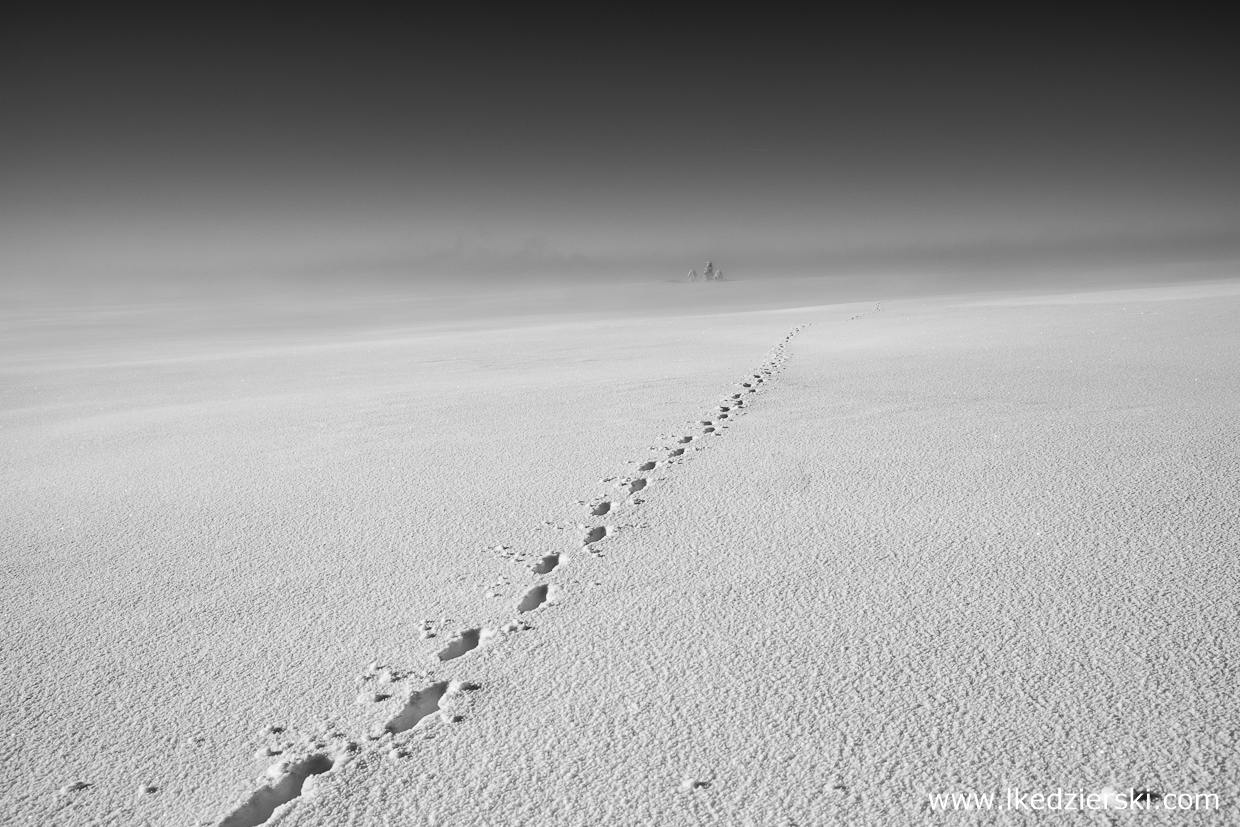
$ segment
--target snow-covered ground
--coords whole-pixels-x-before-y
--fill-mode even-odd
[[[1240,560],[1235,552],[1240,521],[1240,280],[1073,295],[930,298],[690,315],[691,301],[655,313],[545,314],[516,321],[400,326],[397,312],[362,334],[309,323],[260,335],[165,319],[159,336],[108,338],[74,320],[13,336],[0,366],[0,603],[5,629],[1,821],[25,825],[257,825],[271,814],[284,825],[481,824],[974,824],[979,814],[931,814],[932,794],[1030,792],[1125,790],[1218,794],[1222,811],[1149,815],[1150,823],[1222,823],[1235,817],[1240,787]],[[981,823],[1025,823],[1029,811],[995,810]]]

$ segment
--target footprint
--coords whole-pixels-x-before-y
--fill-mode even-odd
[[[554,570],[560,563],[560,554],[552,554],[543,557],[534,564],[531,568],[534,574],[540,575],[547,574]]]
[[[709,420],[703,420],[699,423],[704,426],[708,426],[713,424],[713,421]]]
[[[693,436],[686,436],[678,439],[678,444],[688,444],[693,440]]]
[[[593,527],[588,529],[583,540],[583,546],[587,546],[593,543],[597,542],[606,537],[607,533],[606,527]]]
[[[715,428],[711,427],[708,427],[703,429],[705,434],[706,433],[711,433],[715,431]]]
[[[639,466],[638,471],[646,472],[654,470],[656,466],[656,462],[650,461]]]
[[[608,501],[604,501],[595,506],[592,510],[592,515],[597,516],[601,516],[606,515],[610,510],[612,504]]]
[[[548,584],[539,584],[530,589],[521,600],[517,607],[518,613],[523,613],[535,610],[545,602],[547,598],[549,588]]]
[[[678,457],[684,454],[684,449],[675,449],[669,453],[669,457]]]
[[[447,661],[464,655],[476,648],[480,642],[481,628],[474,628],[460,632],[438,655],[439,661]]]
[[[647,481],[642,477],[631,482],[629,486],[629,493],[634,494],[644,489],[647,485]]]
[[[328,754],[318,753],[289,764],[276,764],[268,772],[271,777],[269,783],[253,793],[248,800],[219,822],[217,827],[260,827],[269,821],[276,809],[293,801],[301,795],[306,780],[312,776],[323,774],[333,769],[334,763]]]
[[[446,681],[441,681],[417,692],[412,692],[403,709],[385,725],[385,730],[394,734],[402,733],[412,728],[424,719],[438,711],[440,700],[446,693],[450,684]]]

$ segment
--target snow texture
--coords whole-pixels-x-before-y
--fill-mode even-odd
[[[1240,475],[1239,280],[1081,295],[926,298],[757,312],[575,321],[381,335],[351,342],[258,341],[227,347],[211,341],[140,359],[104,348],[49,352],[14,349],[0,362],[4,657],[3,745],[12,769],[0,784],[0,822],[17,825],[168,825],[597,824],[911,825],[956,818],[928,813],[929,793],[1019,788],[1216,792],[1224,805],[1213,824],[1234,821],[1240,788],[1238,636]],[[1027,823],[1027,815],[993,812],[984,823]],[[1185,814],[1153,812],[1142,823],[1182,823]]]

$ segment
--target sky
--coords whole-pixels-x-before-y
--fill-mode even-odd
[[[158,17],[31,12],[7,23],[0,37],[0,281],[10,287],[274,283],[303,285],[363,282],[423,287],[500,283],[675,279],[713,259],[729,278],[956,269],[1003,271],[1240,257],[1240,63],[1220,21],[1159,18],[1100,21],[1068,17],[804,18],[706,13],[694,20],[619,8],[574,19],[522,10],[509,16],[435,17],[428,14],[268,17],[235,11]]]

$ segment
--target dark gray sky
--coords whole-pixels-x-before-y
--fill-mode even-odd
[[[617,11],[613,20],[518,17],[442,19],[428,16],[253,18],[239,12],[199,18],[46,17],[7,21],[0,45],[0,265],[7,283],[49,278],[225,281],[255,277],[329,282],[360,278],[419,283],[446,278],[675,278],[711,257],[736,277],[874,269],[1226,257],[1240,255],[1240,65],[1221,25],[1208,20],[954,19],[829,20],[709,15],[690,21]]]

